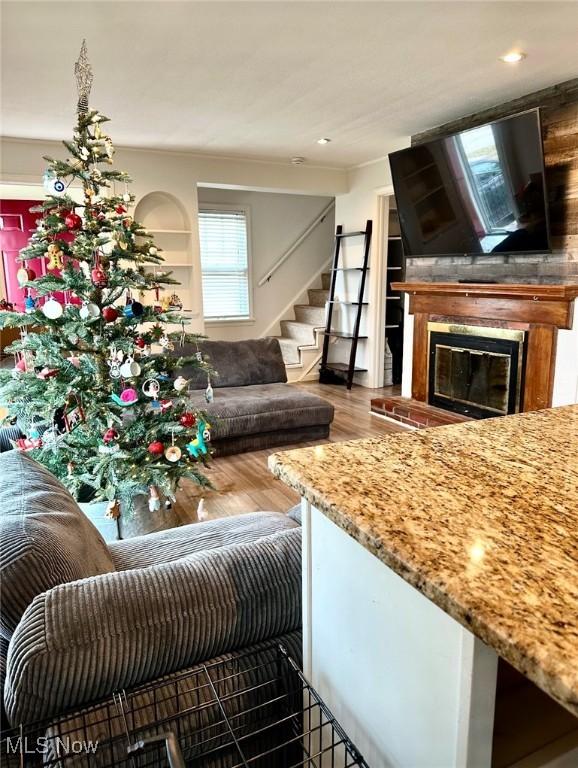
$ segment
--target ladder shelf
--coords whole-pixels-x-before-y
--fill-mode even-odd
[[[367,306],[369,302],[364,301],[364,295],[366,279],[369,269],[368,265],[372,233],[372,220],[367,220],[365,229],[360,231],[344,232],[342,226],[338,225],[336,229],[334,254],[331,271],[331,277],[321,364],[320,365],[320,383],[345,383],[348,389],[352,388],[354,374],[365,372],[368,369],[356,367],[357,344],[360,339],[368,339],[366,335],[360,335],[360,327],[363,308]],[[358,272],[360,276],[357,301],[340,302],[335,300],[336,277],[338,272]],[[340,260],[342,256],[341,244],[344,239],[352,237],[364,237],[363,256],[363,265],[358,267],[350,267],[340,266]],[[357,307],[352,333],[339,332],[332,329],[333,311],[335,304],[340,304]],[[333,363],[328,361],[330,338],[335,338],[349,340],[351,344],[348,363]]]

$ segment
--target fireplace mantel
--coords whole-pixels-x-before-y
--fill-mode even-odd
[[[428,322],[438,320],[458,320],[463,323],[522,329],[526,331],[527,339],[523,411],[531,411],[551,406],[558,329],[571,329],[575,299],[578,295],[578,285],[548,284],[537,285],[462,283],[427,283],[399,282],[392,284],[393,289],[407,293],[409,297],[409,313],[414,315],[412,376],[412,398],[422,402],[428,401]]]
[[[411,314],[441,314],[450,316],[532,323],[549,325],[557,328],[570,329],[572,325],[573,300],[578,296],[578,285],[549,284],[537,285],[507,284],[449,283],[419,283],[397,282],[392,284],[393,289],[408,293],[410,300],[409,310]]]
[[[578,285],[548,284],[535,285],[517,284],[473,283],[396,282],[391,285],[396,290],[401,290],[413,295],[431,295],[476,296],[493,298],[530,299],[537,301],[545,301],[557,300],[567,302],[572,300],[578,296]]]

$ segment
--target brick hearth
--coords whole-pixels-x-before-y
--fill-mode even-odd
[[[442,409],[414,399],[397,396],[371,399],[371,412],[384,416],[416,429],[459,423],[471,420],[469,417]]]

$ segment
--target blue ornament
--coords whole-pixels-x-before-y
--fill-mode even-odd
[[[66,189],[66,185],[64,181],[56,176],[53,170],[47,170],[43,176],[43,185],[45,190],[50,194],[59,196],[65,193]]]

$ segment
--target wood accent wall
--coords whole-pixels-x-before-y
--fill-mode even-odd
[[[471,128],[527,110],[540,107],[542,116],[546,173],[550,207],[550,216],[554,250],[564,252],[569,260],[578,261],[578,77],[571,80],[484,110],[412,136],[412,145]]]

